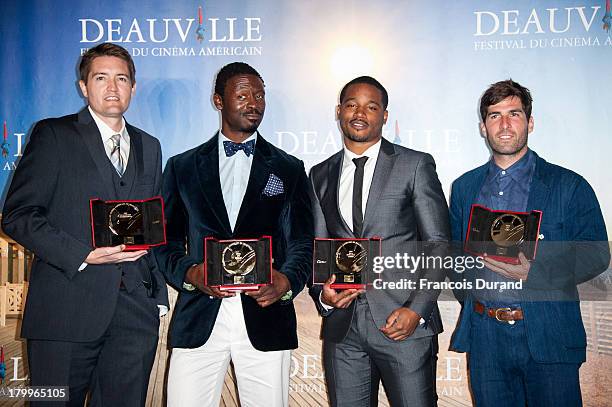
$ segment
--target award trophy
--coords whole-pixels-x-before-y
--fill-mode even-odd
[[[536,254],[542,211],[521,212],[503,211],[492,210],[480,205],[472,205],[470,219],[464,248],[467,252],[477,255],[482,255],[486,253],[488,257],[512,264],[519,264],[518,255],[521,251],[529,260],[533,260]]]
[[[230,275],[234,285],[244,284],[246,281],[246,277],[254,270],[256,263],[256,253],[254,247],[243,241],[238,241],[230,244],[225,247],[222,252],[222,268],[229,277]]]
[[[373,257],[381,254],[381,238],[365,239],[361,238],[349,239],[321,239],[317,238],[314,242],[313,279],[313,284],[323,284],[334,273],[336,277],[335,282],[330,286],[335,289],[365,288],[370,281],[369,277],[372,272]]]
[[[358,241],[353,240],[342,243],[336,250],[335,255],[335,262],[338,272],[336,272],[337,280],[342,283],[355,283],[360,284],[362,279],[361,273],[367,263],[368,257],[367,259],[368,252],[364,245]]]
[[[258,239],[217,240],[211,237],[204,238],[204,251],[205,285],[216,287],[222,290],[256,290],[260,287],[271,283],[272,269],[271,237],[264,236]]]
[[[108,220],[109,229],[113,235],[124,237],[124,244],[134,244],[135,240],[135,236],[143,233],[143,212],[139,207],[132,203],[128,202],[122,202],[113,205],[109,213]]]
[[[126,245],[126,250],[140,250],[165,244],[166,240],[165,231],[165,223],[163,211],[163,201],[161,197],[155,197],[147,200],[132,200],[120,201],[116,200],[106,201],[95,199],[90,199],[90,210],[92,233],[92,240],[95,247],[101,247],[121,245]]]

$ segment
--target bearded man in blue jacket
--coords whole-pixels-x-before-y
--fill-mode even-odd
[[[482,96],[480,106],[481,121],[480,128],[492,152],[491,161],[459,177],[453,184],[450,205],[451,232],[453,241],[462,242],[466,237],[472,204],[478,204],[494,210],[520,212],[539,210],[542,214],[538,248],[535,259],[531,261],[521,252],[518,257],[518,264],[509,264],[484,255],[484,268],[475,268],[466,273],[469,280],[482,279],[489,282],[514,282],[522,280],[522,290],[471,289],[464,294],[459,324],[451,342],[451,349],[468,353],[470,381],[475,404],[479,406],[511,407],[524,406],[582,406],[578,369],[586,359],[586,336],[581,316],[576,286],[602,273],[609,265],[610,257],[606,228],[595,193],[585,179],[572,171],[545,161],[527,147],[528,135],[533,131],[532,98],[528,89],[510,79],[493,84]]]

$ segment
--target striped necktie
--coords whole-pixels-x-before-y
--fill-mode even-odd
[[[124,160],[121,154],[120,144],[121,134],[114,134],[110,139],[112,143],[112,149],[110,155],[110,160],[117,172],[120,177],[123,175],[125,168]]]

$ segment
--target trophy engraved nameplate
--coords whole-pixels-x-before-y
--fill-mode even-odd
[[[212,237],[204,238],[205,285],[216,287],[222,290],[255,290],[262,286],[271,283],[272,268],[271,237],[265,236],[259,239],[248,239],[218,240]]]
[[[126,250],[140,250],[164,244],[166,240],[165,233],[165,224],[163,210],[163,202],[161,197],[155,197],[147,200],[113,201],[105,201],[98,199],[90,199],[90,204],[92,231],[92,239],[95,247],[101,247],[121,245],[127,245]]]
[[[518,264],[518,255],[521,251],[531,261],[535,256],[542,213],[541,211],[522,212],[502,211],[492,210],[480,205],[472,205],[470,219],[464,248],[468,252],[479,255],[486,254],[495,259],[509,263]]]
[[[381,238],[363,239],[315,239],[314,243],[313,264],[313,284],[324,284],[334,274],[336,278],[335,282],[331,284],[332,288],[338,289],[357,288],[365,288],[371,279],[370,275],[372,271],[372,258],[381,254]]]

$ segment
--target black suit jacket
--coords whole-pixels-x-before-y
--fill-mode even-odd
[[[144,275],[150,276],[157,282],[154,297],[143,299],[151,302],[151,312],[159,312],[155,304],[168,304],[167,291],[152,255],[147,255],[135,262],[105,265],[88,265],[82,272],[77,271],[92,249],[89,204],[90,198],[115,199],[115,191],[112,179],[108,177],[109,160],[104,149],[100,133],[88,109],[84,108],[77,114],[39,121],[34,128],[9,188],[3,211],[2,225],[3,231],[35,254],[22,326],[22,336],[33,339],[76,341],[93,341],[105,332],[113,316],[123,272],[129,278],[139,279]],[[145,199],[159,194],[161,179],[161,150],[158,140],[138,129],[126,124],[130,139],[130,160],[135,160],[136,173],[129,195],[130,199]]]
[[[436,173],[434,160],[430,155],[396,145],[382,139],[365,210],[362,235],[367,237],[382,236],[382,255],[395,257],[397,253],[417,256],[424,252],[430,255],[444,255],[450,234],[448,210],[442,189]],[[339,205],[339,182],[344,154],[343,150],[312,168],[310,174],[316,237],[341,238],[354,237],[353,233],[342,217]],[[418,313],[427,322],[417,328],[410,338],[417,338],[437,334],[442,331],[442,324],[436,301],[440,290],[368,289],[366,295],[374,322],[380,327],[384,326],[387,318],[394,309],[405,306]],[[310,294],[324,317],[323,337],[333,342],[341,342],[347,334],[353,314],[353,303],[349,308],[323,311],[319,303],[320,285],[311,286]],[[420,278],[439,282],[445,278],[443,271],[438,269],[421,269],[413,273],[403,269],[385,270],[381,276],[384,281],[399,281],[403,278],[418,282]]]
[[[272,235],[274,267],[288,277],[294,297],[302,290],[311,273],[313,228],[311,207],[308,192],[308,182],[302,162],[270,144],[262,136],[258,136],[248,184],[233,232],[232,232],[222,194],[219,176],[218,133],[204,144],[171,158],[166,165],[163,178],[162,191],[164,197],[168,244],[155,250],[158,262],[170,285],[180,291],[174,312],[170,330],[170,347],[194,348],[203,345],[211,334],[222,299],[212,299],[198,290],[190,292],[182,288],[187,268],[203,261],[203,239],[209,235],[219,239],[246,238],[258,238],[264,235]],[[297,348],[296,317],[292,302],[277,302],[263,309],[250,297],[242,294],[242,302],[247,331],[252,344],[257,350],[268,351]],[[281,179],[284,185],[284,193],[269,198],[262,193],[272,173]]]

